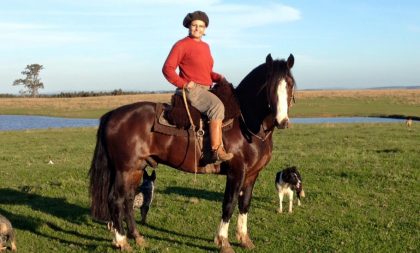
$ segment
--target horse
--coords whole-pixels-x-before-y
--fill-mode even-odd
[[[141,179],[146,167],[161,163],[185,172],[197,173],[196,157],[200,154],[198,149],[188,153],[189,137],[161,134],[152,130],[156,113],[156,103],[144,101],[122,106],[103,115],[98,126],[96,145],[89,173],[90,179],[91,214],[94,220],[111,221],[114,235],[113,244],[122,250],[131,250],[123,224],[124,218],[128,231],[128,235],[135,239],[136,244],[143,247],[147,242],[137,229],[132,208],[135,190]],[[276,127],[282,129],[287,128],[289,120],[288,112],[294,98],[295,80],[291,72],[295,59],[291,53],[287,60],[281,59],[274,60],[269,53],[264,63],[258,66],[247,75],[234,90],[241,111],[240,116],[234,118],[232,128],[223,133],[223,142],[227,150],[235,155],[232,160],[220,164],[220,169],[212,173],[226,175],[226,183],[222,207],[222,215],[214,241],[222,252],[234,252],[229,242],[228,235],[229,222],[237,204],[239,211],[236,236],[242,248],[255,248],[248,232],[247,221],[254,185],[260,172],[270,161],[273,148],[272,133]],[[206,171],[198,171],[198,173],[209,173]]]

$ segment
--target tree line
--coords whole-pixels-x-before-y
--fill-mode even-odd
[[[44,85],[40,78],[40,70],[44,69],[43,65],[37,64],[31,64],[26,66],[26,68],[20,73],[25,76],[25,78],[17,79],[13,82],[13,86],[23,85],[23,89],[19,91],[20,96],[41,97],[56,97],[60,98],[83,97],[108,96],[128,95],[141,94],[151,94],[166,93],[171,91],[158,91],[148,92],[128,91],[124,91],[121,89],[116,89],[112,91],[103,91],[99,92],[95,91],[64,92],[61,92],[57,94],[39,94],[39,89],[43,89]],[[0,94],[0,98],[3,97],[19,97],[11,94]]]

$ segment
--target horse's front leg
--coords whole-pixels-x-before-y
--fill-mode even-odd
[[[218,228],[218,230],[214,241],[221,248],[221,252],[225,253],[228,252],[234,252],[230,244],[228,239],[228,235],[229,223],[236,205],[237,200],[239,191],[241,187],[243,180],[244,173],[242,171],[238,172],[233,171],[233,169],[230,169],[227,178],[225,191],[222,209],[222,219]]]
[[[248,232],[247,225],[248,214],[251,203],[252,194],[255,182],[255,179],[253,179],[252,183],[248,184],[249,185],[244,186],[239,194],[238,204],[239,210],[236,235],[237,239],[240,243],[241,247],[248,248],[246,249],[251,249],[256,248],[251,240]]]

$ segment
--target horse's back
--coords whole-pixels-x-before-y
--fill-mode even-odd
[[[126,150],[131,148],[135,148],[133,140],[137,140],[142,139],[144,143],[150,136],[154,122],[156,112],[155,108],[156,104],[152,102],[138,102],[136,103],[130,104],[119,107],[107,113],[102,116],[100,129],[102,128],[104,133],[104,137],[106,141],[108,149],[119,150]]]
[[[155,108],[157,103],[149,102],[138,102],[130,104],[124,105],[113,110],[105,114],[101,118],[101,124],[103,118],[106,118],[106,122],[105,122],[107,130],[113,132],[121,130],[127,130],[134,129],[141,126],[153,124],[154,119],[156,111]]]

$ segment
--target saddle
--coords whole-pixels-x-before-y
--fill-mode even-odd
[[[240,114],[240,109],[238,101],[235,95],[233,85],[229,83],[224,79],[223,79],[213,87],[210,91],[214,94],[221,100],[224,105],[225,109],[225,121],[234,118],[238,117]],[[190,121],[186,111],[185,105],[182,96],[178,94],[174,94],[171,99],[171,104],[172,108],[165,110],[164,118],[170,123],[182,129],[187,129],[191,127]],[[206,122],[208,121],[207,117],[203,115],[195,108],[188,102],[188,108],[190,112],[194,125],[197,126],[200,124],[200,119]]]
[[[174,94],[171,100],[171,104],[163,103],[156,103],[156,115],[152,131],[168,135],[182,136],[188,138],[189,143],[197,143],[194,145],[189,145],[189,149],[187,153],[193,154],[194,146],[198,144],[198,150],[201,150],[200,161],[197,168],[197,173],[216,173],[220,172],[220,165],[209,164],[201,160],[205,151],[211,149],[208,131],[208,118],[202,114],[188,102],[188,106],[195,129],[192,129],[191,125],[185,106],[184,101],[181,95]],[[226,131],[232,128],[234,119],[240,115],[240,107],[237,99],[235,95],[233,85],[225,80],[220,81],[211,91],[221,100],[225,107],[225,118],[222,125],[222,130]]]

